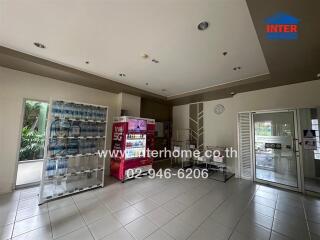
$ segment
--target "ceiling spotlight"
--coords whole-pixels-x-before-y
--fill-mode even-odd
[[[84,63],[88,64],[91,62],[87,61]]]
[[[43,44],[38,42],[34,42],[34,45],[39,48],[45,49],[47,47]]]
[[[229,53],[225,51],[226,52],[223,52],[224,57],[225,56]]]
[[[202,31],[207,29],[209,27],[209,23],[206,21],[204,21],[198,24],[198,30]]]
[[[159,61],[155,59],[152,59],[152,62],[157,63],[159,63]]]
[[[233,70],[236,71],[241,69],[243,67],[238,66],[236,67],[234,67]]]
[[[120,73],[119,76],[122,77],[126,77],[126,74],[124,73]]]
[[[236,93],[232,91],[231,93],[230,91],[230,95],[234,96],[235,94]]]
[[[144,84],[147,86],[150,84],[148,82]]]

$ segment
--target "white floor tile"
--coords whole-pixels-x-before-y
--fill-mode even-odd
[[[102,201],[104,202],[104,203],[108,208],[111,212],[115,212],[123,209],[131,205],[126,201],[119,197],[114,197],[116,198],[111,198],[107,200]]]
[[[48,203],[48,207],[49,211],[53,211],[53,210],[65,207],[67,207],[71,205],[75,205],[75,202],[74,202],[72,197],[65,197],[67,198],[63,198],[52,201]]]
[[[106,236],[107,237],[102,238],[102,240],[134,240],[134,238],[127,232],[125,228],[120,228],[120,229],[111,234]]]
[[[173,199],[169,201],[163,205],[162,206],[163,208],[167,210],[171,213],[175,215],[178,215],[179,214],[187,208],[187,205],[186,205],[175,199]]]
[[[7,211],[3,210],[4,211],[0,212],[0,227],[14,223],[16,215],[16,211],[9,211],[11,210]]]
[[[42,227],[37,229],[26,233],[18,236],[12,239],[15,240],[50,240],[54,239],[52,237],[51,227],[47,225],[48,226]]]
[[[5,225],[7,226],[0,227],[0,240],[6,240],[10,239],[12,234],[13,228],[13,224],[9,224],[11,225]]]
[[[19,201],[18,210],[18,211],[22,209],[35,207],[38,206],[39,202],[39,198],[38,197],[34,197],[32,198],[26,199]]]
[[[41,227],[45,227],[50,226],[49,214],[45,213],[37,216],[36,216],[20,221],[16,222],[14,226],[13,237],[17,236],[36,229]]]
[[[215,222],[210,218],[208,218],[191,236],[189,239],[192,240],[213,240],[211,239],[220,240],[228,240],[230,235],[231,235],[233,229],[227,227]]]
[[[74,231],[86,225],[83,221],[79,211],[76,207],[75,205],[70,205],[67,207],[59,208],[49,212],[50,216],[51,223],[53,236],[55,238],[57,238]]]
[[[132,222],[125,226],[126,230],[137,240],[141,240],[145,238],[157,230],[158,227],[149,220],[149,219],[145,217],[141,217],[136,220]]]
[[[104,205],[97,199],[86,199],[88,200],[84,200],[80,201],[76,204],[78,207],[82,216],[87,224],[90,224],[102,218],[108,214],[110,213],[110,212],[105,205]]]
[[[87,227],[83,227],[79,229],[66,235],[61,237],[55,240],[94,240],[94,239]]]
[[[145,214],[153,210],[158,207],[158,204],[157,204],[151,200],[150,199],[146,199],[133,205],[134,209],[135,208],[142,213]]]
[[[147,237],[146,240],[175,240],[165,232],[162,230],[160,229],[158,230],[150,235],[150,236]]]
[[[126,208],[114,213],[113,215],[119,220],[122,225],[125,225],[133,221],[143,215],[142,214],[142,213],[138,211],[138,210],[131,206],[130,206]]]
[[[161,207],[160,207],[150,212],[146,215],[150,220],[158,226],[160,227],[164,225],[170,221],[174,216],[174,215]]]
[[[172,237],[176,240],[186,240],[192,233],[196,228],[191,226],[190,225],[176,219],[174,219],[168,223],[161,228],[166,232]]]
[[[32,217],[48,212],[47,204],[42,204],[44,205],[38,206],[30,207],[22,209],[17,211],[16,221],[19,221]]]
[[[89,225],[90,232],[91,232],[95,239],[100,239],[116,231],[122,227],[121,223],[114,217],[110,214],[109,214],[97,221],[92,224]]]

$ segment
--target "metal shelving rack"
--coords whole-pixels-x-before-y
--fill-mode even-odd
[[[99,157],[98,151],[106,151],[106,140],[107,128],[108,108],[104,106],[84,104],[76,102],[52,100],[50,103],[47,128],[46,135],[45,150],[39,203],[41,204],[62,197],[104,186],[105,161],[105,157]]]

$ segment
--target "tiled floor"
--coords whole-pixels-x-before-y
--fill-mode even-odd
[[[233,179],[225,184],[211,180],[182,180],[176,179],[164,180],[158,179],[152,180],[145,177],[124,184],[111,180],[107,187],[51,202],[38,207],[37,202],[37,188],[19,191],[9,194],[0,196],[0,239],[31,240],[49,240],[53,239],[66,240],[135,240],[186,240],[270,240],[305,240],[309,239],[320,240],[320,199],[305,197],[301,195],[254,184],[248,181]]]

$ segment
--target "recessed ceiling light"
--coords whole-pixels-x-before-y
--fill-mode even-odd
[[[236,93],[232,91],[231,93],[230,91],[230,95],[234,96],[235,94]]]
[[[223,52],[224,57],[225,56],[229,53],[225,51],[226,52]]]
[[[144,84],[148,86],[150,84],[148,82]]]
[[[84,63],[88,64],[91,62],[87,61]]]
[[[141,57],[144,59],[147,59],[149,57],[148,54],[144,53],[142,55],[141,53]]]
[[[207,29],[209,27],[209,23],[206,21],[204,21],[198,24],[198,30],[202,31]]]
[[[159,61],[155,59],[152,59],[152,62],[157,63],[159,63]]]
[[[164,91],[168,91],[165,89],[161,89],[161,91],[166,92]]]
[[[126,77],[126,74],[124,73],[120,73],[119,76],[122,77]]]
[[[233,68],[234,71],[241,70],[242,67],[238,66]]]
[[[47,47],[43,44],[38,42],[34,42],[34,45],[39,48],[45,49]]]

